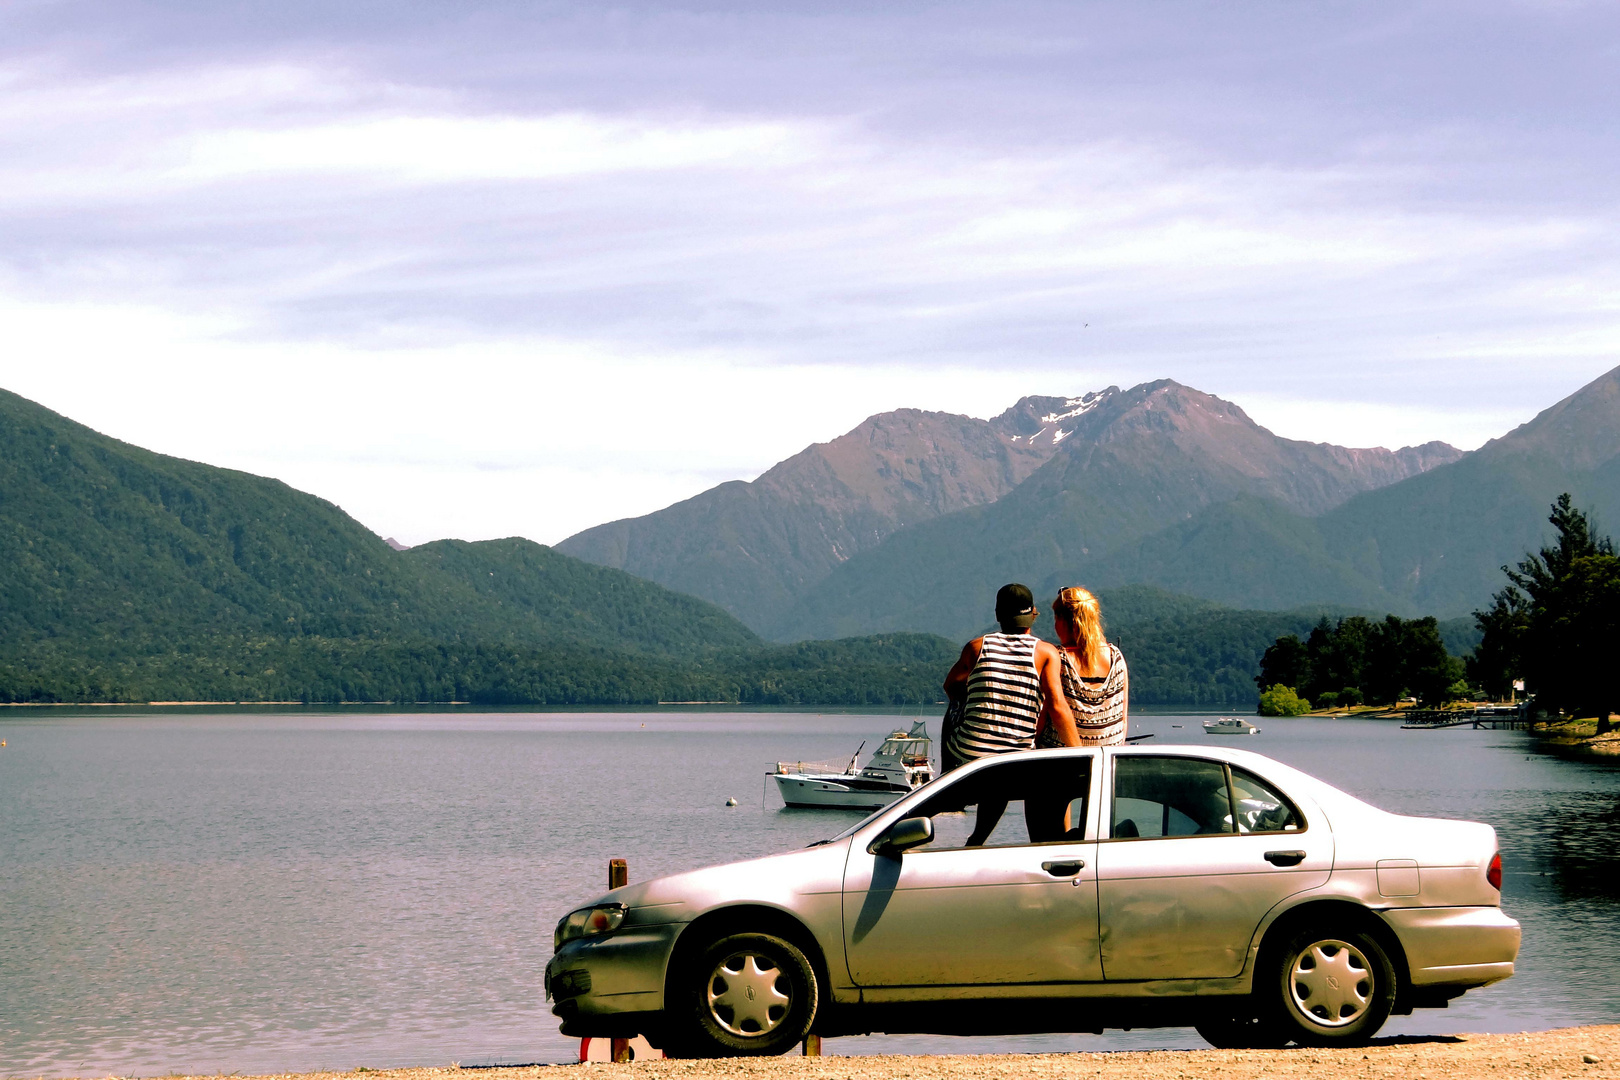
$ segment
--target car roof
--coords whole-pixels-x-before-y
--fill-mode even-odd
[[[1325,790],[1337,796],[1355,799],[1321,779],[1278,760],[1253,751],[1227,746],[1200,744],[1138,744],[1097,747],[1068,747],[1026,750],[978,759],[947,775],[952,776],[1012,758],[1027,759],[1039,757],[1092,756],[1100,752],[1112,756],[1177,756],[1219,761],[1251,770],[1270,780],[1283,784],[1291,789]]]

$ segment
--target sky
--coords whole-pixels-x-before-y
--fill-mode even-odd
[[[171,454],[277,477],[339,504],[374,531],[408,542],[521,535],[550,544],[594,523],[648,512],[726,480],[745,478],[880,411],[907,406],[991,417],[1025,394],[1069,394],[1168,377],[1232,400],[1279,435],[1351,445],[1482,444],[1620,363],[1620,4],[1579,2],[888,4],[146,2],[0,1],[0,385],[118,438]]]

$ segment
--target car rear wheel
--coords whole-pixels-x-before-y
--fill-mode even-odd
[[[784,939],[764,933],[740,933],[722,937],[705,948],[672,988],[673,1040],[680,1056],[706,1057],[783,1054],[804,1039],[815,1019],[820,991],[813,967],[800,949]]]
[[[1373,936],[1362,931],[1312,930],[1294,935],[1279,954],[1275,954],[1270,980],[1274,997],[1265,1019],[1275,1026],[1279,1034],[1307,1046],[1359,1045],[1371,1039],[1387,1020],[1394,1003],[1397,988],[1394,968],[1383,948]]]

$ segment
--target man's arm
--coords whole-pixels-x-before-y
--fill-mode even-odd
[[[1037,665],[1043,692],[1043,714],[1059,742],[1065,746],[1080,746],[1080,741],[1077,725],[1062,685],[1061,670],[1062,660],[1056,648],[1049,643],[1041,642],[1036,651]]]
[[[968,678],[977,662],[982,645],[982,637],[966,643],[957,661],[945,678],[943,689],[948,699],[955,701],[965,697]]]

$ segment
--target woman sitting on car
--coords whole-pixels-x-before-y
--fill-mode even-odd
[[[1053,604],[1054,627],[1060,642],[1063,690],[1082,746],[1116,745],[1127,741],[1129,674],[1123,653],[1105,638],[1099,602],[1092,593],[1081,587],[1062,588]],[[1070,745],[1048,726],[1038,734],[1036,745],[1043,748]]]

